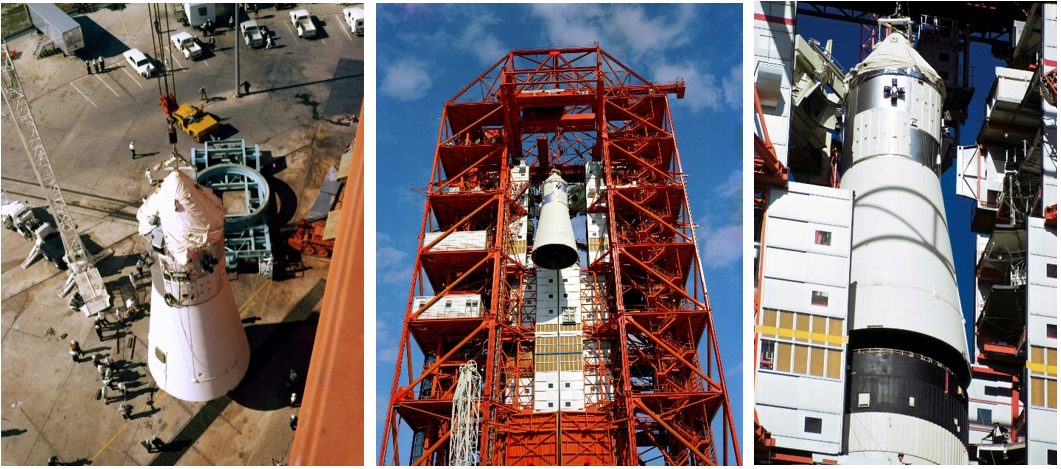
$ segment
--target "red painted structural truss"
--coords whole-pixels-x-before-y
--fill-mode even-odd
[[[660,84],[647,82],[598,47],[573,49],[518,51],[508,54],[445,104],[427,199],[381,449],[379,464],[448,465],[450,420],[458,367],[474,359],[483,378],[478,461],[482,465],[634,465],[655,460],[674,465],[741,464],[722,368],[667,97],[684,95],[684,81]],[[569,183],[585,182],[587,162],[601,162],[606,190],[590,196],[586,211],[606,215],[607,249],[581,269],[582,336],[587,347],[610,343],[610,352],[586,353],[582,369],[608,382],[580,411],[536,412],[532,403],[512,397],[533,392],[535,337],[535,266],[521,263],[530,247],[514,239],[510,225],[528,212],[518,200],[556,168]],[[422,313],[447,294],[481,294],[484,305],[482,317],[422,318]],[[442,238],[459,231],[487,231],[486,250],[431,250]],[[528,164],[531,182],[513,182],[511,169],[519,160]],[[398,435],[403,424],[413,431],[413,448],[398,449]],[[426,358],[422,366],[413,365],[413,346]],[[443,233],[435,241],[425,242],[424,233]],[[420,295],[434,298],[426,304],[413,303]],[[712,424],[723,431],[721,441],[715,439]]]

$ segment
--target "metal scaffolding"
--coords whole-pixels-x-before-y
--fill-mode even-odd
[[[452,429],[453,435],[450,439],[450,465],[457,466],[472,466],[478,463],[479,413],[479,405],[482,392],[482,377],[477,370],[477,365],[473,360],[459,368],[457,386],[454,393]]]
[[[422,225],[380,455],[379,464],[443,465],[459,459],[445,442],[457,437],[459,368],[473,361],[483,377],[477,462],[482,465],[636,465],[656,459],[670,465],[741,464],[697,243],[672,125],[668,95],[684,96],[685,83],[650,83],[598,47],[512,51],[456,95],[444,107]],[[585,218],[570,214],[588,224],[588,260],[561,272],[536,267],[529,259],[534,237],[531,221],[542,194],[536,188],[555,170],[568,185],[586,184]],[[397,445],[399,430],[404,426],[413,431],[413,444],[405,461]],[[413,348],[425,359],[414,365]],[[721,449],[713,432],[722,429]]]

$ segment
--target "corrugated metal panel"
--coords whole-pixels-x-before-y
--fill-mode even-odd
[[[440,251],[482,250],[487,249],[488,241],[487,231],[454,231],[440,241],[431,248],[431,252]],[[424,242],[424,246],[429,244],[441,236],[443,232],[432,232],[430,233],[425,233]]]
[[[326,241],[335,239],[340,226],[341,210],[334,210],[329,212],[322,237]]]
[[[314,201],[306,218],[307,222],[313,222],[327,217],[335,203],[341,185],[337,180],[338,171],[334,166],[330,166],[328,171],[322,183],[317,196]]]
[[[860,452],[885,452],[893,454],[900,452],[929,461],[936,464],[961,465],[968,464],[968,455],[964,443],[943,428],[920,419],[904,415],[877,413],[858,413],[849,415],[848,444],[849,453],[853,455]]]

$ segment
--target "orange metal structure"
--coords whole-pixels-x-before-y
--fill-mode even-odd
[[[684,81],[658,85],[645,80],[599,48],[512,51],[445,104],[426,203],[378,464],[448,465],[451,412],[458,367],[474,359],[483,378],[478,464],[485,465],[634,465],[656,459],[675,466],[742,463],[722,368],[667,97],[684,95]],[[589,197],[587,212],[607,214],[607,234],[605,250],[581,269],[581,323],[585,352],[581,369],[605,380],[607,385],[587,386],[584,411],[536,412],[533,405],[515,396],[533,393],[535,334],[535,267],[521,262],[530,247],[515,239],[509,226],[528,212],[518,201],[556,168],[569,183],[584,182],[587,162],[602,162],[607,190]],[[478,317],[421,317],[437,300],[450,293],[483,295],[484,312]],[[431,250],[441,238],[425,243],[425,233],[450,234],[457,231],[487,231],[489,239],[485,249]],[[531,183],[512,181],[512,169],[518,160],[528,163]],[[413,448],[399,449],[397,442],[402,425],[414,431]],[[413,365],[413,347],[425,358],[422,366]],[[416,297],[435,295],[430,302],[413,304]],[[723,431],[719,443],[712,426]]]
[[[304,394],[290,460],[290,465],[341,465],[358,466],[365,465],[364,436],[364,374],[360,364],[364,362],[364,220],[364,142],[365,114],[362,106],[346,188],[346,202],[341,210],[340,230],[325,292]]]
[[[299,222],[295,233],[288,238],[288,245],[306,254],[315,255],[322,257],[330,257],[335,246],[335,241],[324,241],[323,237],[325,230],[325,221],[322,220],[317,222],[309,223],[304,219]]]

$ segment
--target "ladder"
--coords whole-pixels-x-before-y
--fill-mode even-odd
[[[472,466],[477,465],[480,413],[479,409],[482,392],[482,377],[477,370],[478,366],[474,360],[459,367],[457,383],[453,399],[452,422],[450,442],[450,465],[457,466]]]
[[[43,35],[37,34],[33,47],[33,56],[38,59],[44,56],[51,55],[56,49],[53,41],[49,38]]]
[[[27,151],[27,155],[53,214],[65,251],[65,258],[71,275],[60,292],[60,296],[68,295],[75,285],[86,303],[83,312],[86,316],[110,308],[111,296],[95,266],[96,262],[114,252],[109,250],[93,255],[88,252],[77,232],[77,226],[68,209],[54,173],[27,100],[9,54],[7,44],[4,40],[0,45],[3,60],[0,64],[0,75],[4,101]]]

